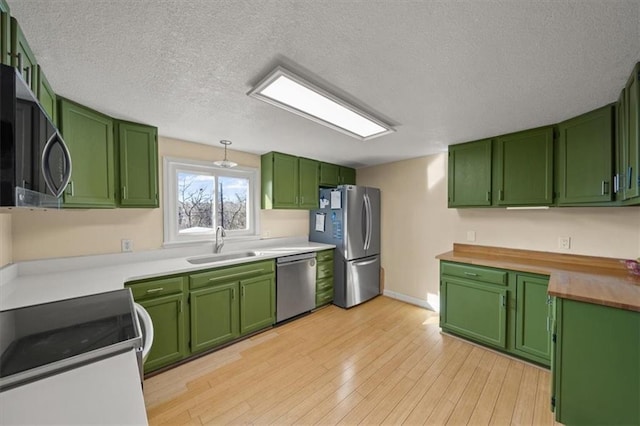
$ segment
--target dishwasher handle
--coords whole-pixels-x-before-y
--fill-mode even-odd
[[[316,256],[316,251],[311,253],[305,253],[293,255],[282,257],[276,258],[276,262],[278,266],[283,265],[294,263],[304,262],[311,259],[315,260]]]

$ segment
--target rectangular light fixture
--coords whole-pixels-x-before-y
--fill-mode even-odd
[[[250,91],[248,95],[324,125],[363,141],[391,133],[395,131],[392,127],[353,106],[285,69],[278,67]]]

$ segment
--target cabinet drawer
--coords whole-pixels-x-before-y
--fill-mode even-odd
[[[331,250],[327,250],[319,252],[317,252],[317,260],[319,263],[322,262],[333,262],[334,255],[333,254],[334,250],[332,248]]]
[[[333,262],[318,262],[317,267],[317,271],[316,276],[317,280],[319,280],[330,277],[333,277],[333,271],[334,267]]]
[[[327,290],[333,290],[333,279],[334,278],[330,277],[329,278],[325,278],[321,280],[318,280],[316,284],[316,292],[323,292]]]
[[[248,264],[236,265],[228,267],[223,267],[205,272],[189,275],[189,289],[195,289],[211,285],[244,279],[252,277],[274,273],[275,269],[273,260],[266,260],[268,261],[254,262]]]
[[[333,300],[333,290],[332,288],[330,289],[316,294],[316,306],[318,306],[329,303]]]
[[[442,262],[441,265],[441,274],[458,277],[502,285],[507,285],[508,275],[507,271],[493,269],[489,268]]]
[[[142,299],[153,297],[162,296],[171,294],[180,293],[184,290],[184,282],[183,277],[174,277],[138,283],[127,283],[126,286],[130,288],[136,301]]]

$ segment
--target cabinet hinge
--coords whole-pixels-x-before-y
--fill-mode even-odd
[[[553,334],[552,337],[552,342],[555,343],[556,343],[557,339],[557,335],[555,334]]]
[[[551,406],[554,407],[556,406],[556,401],[555,396],[552,396],[551,399]]]

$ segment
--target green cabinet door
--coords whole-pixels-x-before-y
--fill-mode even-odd
[[[0,0],[0,64],[3,64],[11,66],[11,57],[10,53],[11,47],[11,35],[10,12],[9,7],[5,0]]]
[[[625,174],[623,183],[624,189],[624,199],[633,199],[640,196],[640,95],[640,63],[638,63],[635,68],[625,87],[626,127],[627,125],[626,142],[626,146],[623,146],[625,162]]]
[[[442,330],[447,330],[476,340],[484,343],[504,349],[506,345],[507,318],[506,310],[507,289],[501,286],[449,277],[441,277],[441,307],[440,318]]]
[[[626,170],[626,155],[625,150],[628,145],[627,134],[627,130],[626,99],[626,93],[624,89],[621,92],[615,107],[615,124],[616,128],[615,147],[615,172],[613,189],[616,201],[623,201],[625,197],[625,191],[624,178]]]
[[[118,172],[119,182],[118,201],[119,207],[158,207],[158,161],[157,138],[157,128],[140,124],[121,121],[116,121],[119,174]]]
[[[140,301],[138,302],[146,309],[150,316],[154,327],[154,339],[152,347],[148,357],[144,365],[144,371],[148,372],[170,364],[183,358],[186,354],[185,324],[184,305],[184,298],[183,294],[176,294]]]
[[[497,161],[495,166],[497,195],[497,204],[505,206],[550,205],[553,201],[553,127],[546,127],[516,133],[499,137],[496,140]]]
[[[191,352],[193,353],[208,349],[239,337],[239,319],[238,315],[239,309],[238,286],[237,282],[231,282],[191,291],[190,295],[191,343]]]
[[[299,181],[298,162],[298,158],[290,155],[273,152],[261,156],[261,182],[262,188],[261,207],[264,209],[294,209],[298,208]]]
[[[339,183],[342,185],[356,185],[356,170],[352,168],[340,166],[339,169]]]
[[[55,93],[51,87],[40,65],[37,65],[37,90],[36,95],[40,103],[55,124],[57,122],[57,98]]]
[[[325,187],[335,187],[339,185],[340,169],[338,165],[322,162],[320,164],[320,168],[319,185]]]
[[[548,317],[548,298],[547,294],[548,282],[547,278],[522,275],[517,275],[516,280],[516,319],[514,351],[519,353],[523,356],[549,366],[551,346]]]
[[[450,146],[448,156],[448,207],[466,207],[491,206],[492,140],[488,139]]]
[[[73,163],[71,180],[64,195],[64,207],[100,207],[104,208],[115,207],[114,149],[113,122],[111,118],[78,104],[61,98],[59,102],[60,128],[63,137],[69,149]]]
[[[16,19],[12,17],[11,20],[11,33],[10,37],[11,41],[11,66],[18,68],[25,81],[35,94],[37,90],[36,79],[36,59]]]
[[[244,335],[264,328],[269,327],[275,323],[275,312],[276,308],[275,295],[275,278],[273,274],[240,280],[241,301],[240,304],[240,334]]]
[[[557,186],[559,194],[558,203],[563,204],[594,202],[606,202],[612,200],[613,188],[612,189],[614,132],[613,124],[614,106],[610,105],[582,115],[559,124],[558,155],[558,167]]]
[[[640,312],[626,310],[564,299],[558,299],[555,371],[554,374],[556,382],[555,403],[556,420],[566,425],[640,425]]]
[[[314,209],[318,208],[318,187],[319,165],[317,161],[304,158],[298,158],[299,182],[299,190],[298,207],[302,209]]]

